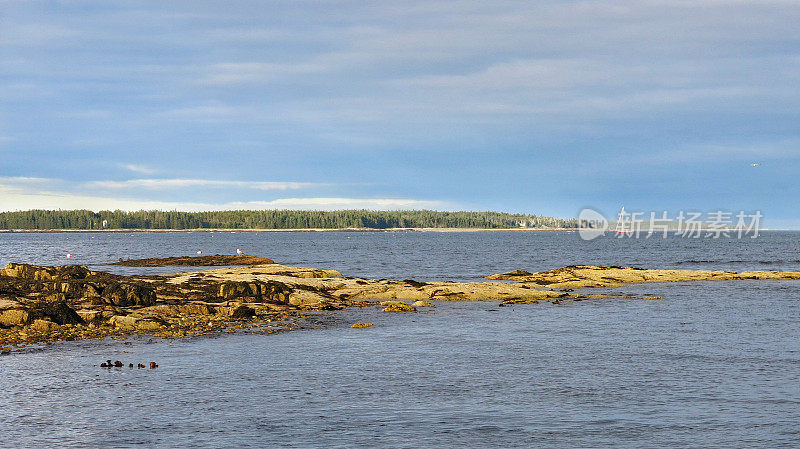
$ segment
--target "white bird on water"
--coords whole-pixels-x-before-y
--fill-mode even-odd
[[[756,167],[760,165],[759,163],[752,163],[751,166]]]
[[[198,250],[197,253],[197,255],[202,255],[202,250]]]
[[[244,254],[241,250],[237,248],[236,253],[238,255],[242,255]]]

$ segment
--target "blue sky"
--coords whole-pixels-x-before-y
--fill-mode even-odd
[[[800,228],[800,26],[800,4],[796,1],[431,1],[409,2],[225,1],[4,1],[0,2],[0,210],[39,208],[151,208],[193,210],[240,208],[420,208],[512,211],[574,217],[585,206],[613,215],[624,204],[627,210],[761,210],[768,226]]]

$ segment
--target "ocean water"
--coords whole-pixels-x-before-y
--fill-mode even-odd
[[[800,281],[741,281],[641,285],[617,290],[665,297],[661,302],[613,298],[558,305],[541,304],[501,307],[495,302],[438,302],[430,313],[386,314],[375,307],[316,314],[299,331],[266,335],[235,334],[169,341],[143,339],[67,342],[0,358],[0,446],[5,447],[448,447],[800,447]],[[48,264],[79,263],[105,270],[114,259],[188,254],[243,251],[272,258],[281,263],[340,269],[345,275],[422,280],[478,280],[482,275],[514,269],[541,270],[573,264],[629,265],[654,268],[800,269],[800,233],[769,232],[756,239],[600,239],[584,243],[572,232],[486,232],[478,233],[352,233],[0,234],[0,263],[15,261]],[[157,370],[104,369],[94,366],[109,358],[127,363],[158,361]],[[373,321],[372,328],[350,329],[355,321]]]

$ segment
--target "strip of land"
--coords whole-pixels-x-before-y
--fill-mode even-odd
[[[800,280],[799,271],[755,271],[747,272],[692,270],[645,270],[628,267],[574,266],[534,274],[523,270],[486,276],[496,282],[420,282],[412,280],[381,280],[347,277],[335,270],[285,266],[257,256],[204,256],[125,261],[130,266],[193,265],[238,265],[248,261],[251,265],[155,276],[125,276],[93,271],[81,266],[48,267],[13,263],[0,270],[0,347],[0,351],[35,343],[138,334],[151,334],[158,337],[183,337],[244,329],[256,333],[267,333],[296,328],[299,320],[311,311],[380,305],[387,312],[406,312],[434,305],[429,301],[499,301],[501,305],[524,303],[558,303],[614,296],[637,298],[636,294],[574,292],[580,288],[615,287],[646,282],[667,282],[713,280]]]
[[[137,228],[129,229],[124,228],[120,229],[0,229],[0,233],[191,233],[195,232],[222,233],[238,232],[249,233],[272,232],[276,233],[287,232],[308,232],[312,233],[341,232],[548,232],[561,231],[578,232],[580,228],[535,227],[501,228],[437,228],[429,227],[407,228],[363,228],[350,227],[346,228],[294,228],[280,229],[258,228],[204,228],[182,229],[141,229]]]
[[[276,263],[271,259],[257,256],[247,255],[218,255],[194,256],[185,256],[162,258],[129,259],[125,260],[120,260],[110,265],[116,265],[134,267],[151,267],[174,266],[244,266],[249,265],[272,264]]]

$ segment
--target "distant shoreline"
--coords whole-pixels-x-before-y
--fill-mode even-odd
[[[0,234],[19,233],[112,233],[193,233],[198,232],[217,233],[254,233],[269,232],[273,233],[292,232],[324,233],[331,232],[442,232],[563,232],[598,231],[591,228],[386,228],[382,229],[374,228],[308,228],[274,229],[199,228],[197,229],[16,229],[10,230],[0,229]],[[800,229],[760,229],[759,232],[782,231],[800,231]],[[716,232],[712,229],[698,229],[694,232]],[[735,229],[728,229],[727,232],[735,232]],[[605,233],[614,233],[610,229]],[[648,230],[642,230],[643,235]],[[676,230],[669,230],[670,233]]]
[[[382,229],[374,228],[303,228],[281,229],[250,229],[198,228],[196,229],[24,229],[0,230],[0,233],[180,233],[203,232],[222,232],[226,233],[235,232],[485,232],[490,231],[494,232],[501,231],[523,232],[527,231],[540,232],[571,231],[576,232],[582,228],[386,228]]]

